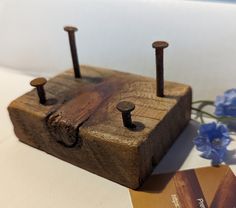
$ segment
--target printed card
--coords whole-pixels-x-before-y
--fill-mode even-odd
[[[193,169],[189,170],[157,175],[152,175],[140,189],[136,190],[130,190],[131,197],[133,205],[133,208],[236,208],[236,177],[228,166],[220,166],[218,167],[212,167]]]

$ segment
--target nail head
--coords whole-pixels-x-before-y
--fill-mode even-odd
[[[30,83],[30,85],[34,87],[41,86],[45,85],[47,81],[44,77],[41,77],[33,79]]]
[[[163,41],[155,41],[154,43],[153,41],[152,47],[156,49],[163,49],[168,47],[169,45],[167,42]]]
[[[127,113],[133,111],[135,109],[135,105],[131,102],[125,101],[121,101],[123,102],[119,102],[116,107],[120,112],[126,112]]]
[[[72,26],[65,26],[64,29],[65,31],[70,32],[76,32],[78,29],[76,27]]]

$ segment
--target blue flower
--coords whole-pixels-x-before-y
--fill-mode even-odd
[[[198,150],[203,153],[202,154],[201,156],[208,159],[212,159],[212,163],[215,164],[219,164],[224,161],[223,160],[225,154],[227,150],[226,148],[229,144],[231,140],[229,134],[228,130],[226,126],[222,124],[218,124],[214,122],[210,123],[201,125],[198,132],[198,136],[194,139],[194,143],[196,146],[197,150]]]
[[[230,89],[226,91],[223,96],[218,96],[216,97],[215,106],[215,115],[220,116],[226,116],[235,117],[236,115],[236,89]]]

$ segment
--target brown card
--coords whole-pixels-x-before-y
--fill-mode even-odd
[[[131,197],[133,205],[133,208],[236,208],[236,177],[228,166],[221,166],[217,167],[211,167],[187,170],[185,171],[180,171],[166,174],[152,175],[140,189],[136,190],[130,190]]]

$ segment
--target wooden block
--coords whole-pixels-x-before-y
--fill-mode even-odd
[[[19,139],[23,142],[82,168],[133,189],[137,189],[151,173],[153,169],[167,151],[171,145],[187,124],[190,118],[192,96],[190,87],[185,85],[171,82],[165,82],[165,98],[156,97],[155,80],[151,78],[94,67],[82,66],[81,71],[84,79],[74,79],[72,70],[67,71],[58,76],[49,80],[45,87],[46,94],[48,99],[46,105],[39,104],[35,89],[13,101],[8,108],[15,132]],[[123,127],[121,115],[116,108],[117,103],[124,100],[134,102],[136,107],[132,114],[132,118],[137,127],[134,131]]]

